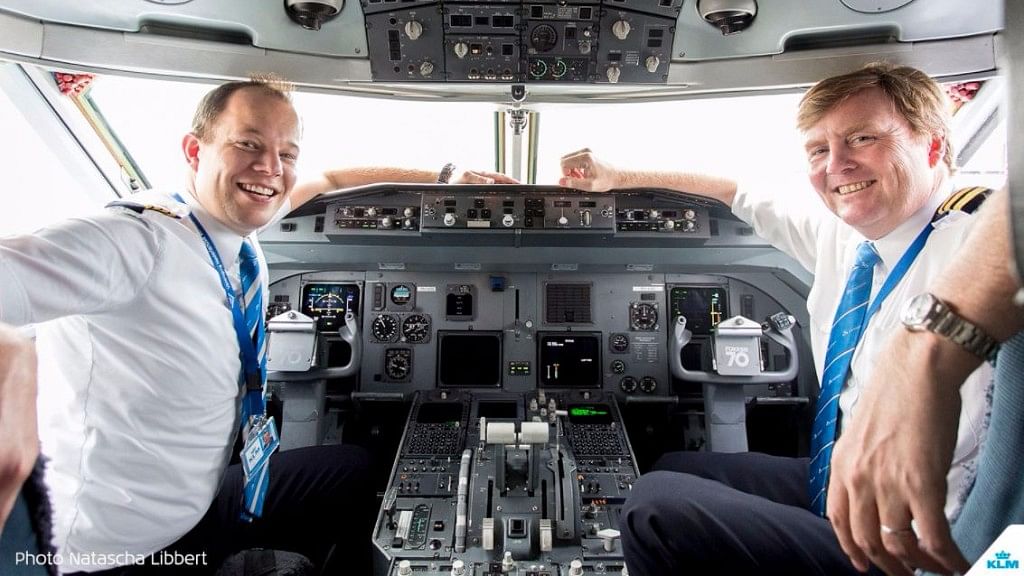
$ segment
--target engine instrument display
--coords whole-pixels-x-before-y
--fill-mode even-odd
[[[544,333],[539,336],[539,353],[541,370],[539,376],[541,387],[571,387],[576,388],[601,387],[600,335],[596,333],[573,333]]]

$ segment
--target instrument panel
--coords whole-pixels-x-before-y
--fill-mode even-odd
[[[625,399],[661,398],[679,393],[669,370],[668,341],[677,316],[686,316],[693,342],[684,350],[684,364],[698,370],[715,325],[736,309],[752,316],[779,310],[756,286],[756,280],[703,275],[688,276],[689,283],[679,283],[677,276],[652,274],[591,274],[585,281],[573,274],[522,272],[468,273],[392,272],[347,273],[360,279],[343,282],[329,281],[334,272],[303,274],[275,284],[271,290],[278,299],[293,289],[302,294],[302,312],[313,318],[327,348],[347,345],[336,337],[344,312],[351,309],[361,330],[359,390],[403,394],[438,389],[482,389],[520,391],[540,389],[603,390]]]

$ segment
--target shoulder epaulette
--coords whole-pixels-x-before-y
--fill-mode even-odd
[[[946,199],[938,208],[932,220],[933,223],[943,219],[953,213],[957,213],[970,214],[976,211],[993,191],[991,188],[980,187],[969,187],[958,190]]]
[[[131,210],[139,214],[143,214],[146,210],[151,211],[176,219],[180,219],[187,215],[187,210],[183,209],[177,211],[169,207],[153,204],[147,204],[126,200],[118,200],[109,203],[105,206],[108,208],[123,208]]]

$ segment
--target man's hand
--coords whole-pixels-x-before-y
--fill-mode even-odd
[[[560,160],[562,176],[559,180],[559,185],[586,191],[603,192],[620,187],[618,171],[610,165],[596,158],[588,147],[562,156]]]
[[[451,181],[452,184],[519,184],[519,181],[502,173],[478,170],[465,170],[456,178]]]
[[[939,573],[966,572],[970,567],[953,540],[944,511],[947,489],[946,477],[955,448],[961,403],[959,385],[981,361],[956,346],[930,333],[913,334],[901,328],[879,359],[870,380],[833,452],[828,497],[828,516],[843,549],[857,568],[865,572],[871,562],[891,575],[911,575],[916,567]]]
[[[22,484],[30,473],[38,455],[39,444],[36,421],[36,358],[33,344],[18,335],[13,329],[0,324],[0,532],[13,506]]]

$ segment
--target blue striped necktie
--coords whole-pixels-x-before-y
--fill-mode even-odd
[[[839,397],[847,377],[852,358],[862,331],[872,284],[874,266],[880,259],[871,244],[865,241],[858,246],[855,264],[849,275],[846,287],[836,312],[831,330],[822,378],[822,384],[812,431],[809,474],[809,496],[812,510],[821,516],[825,515],[826,493],[832,450],[836,437]]]
[[[244,308],[244,318],[246,327],[255,347],[260,365],[261,381],[265,383],[266,371],[266,344],[263,305],[262,283],[259,276],[260,267],[256,251],[250,241],[246,239],[242,243],[239,255],[239,269]]]
[[[239,271],[243,300],[245,326],[253,342],[259,364],[260,384],[266,384],[266,345],[263,305],[263,295],[258,256],[252,244],[246,239],[242,243],[239,255]],[[246,477],[243,493],[243,518],[248,519],[260,516],[269,482],[269,458],[261,466]],[[252,417],[262,417],[265,411],[262,390],[246,390],[242,403],[242,428],[243,440],[248,441],[247,435]],[[243,365],[243,373],[247,370]]]

